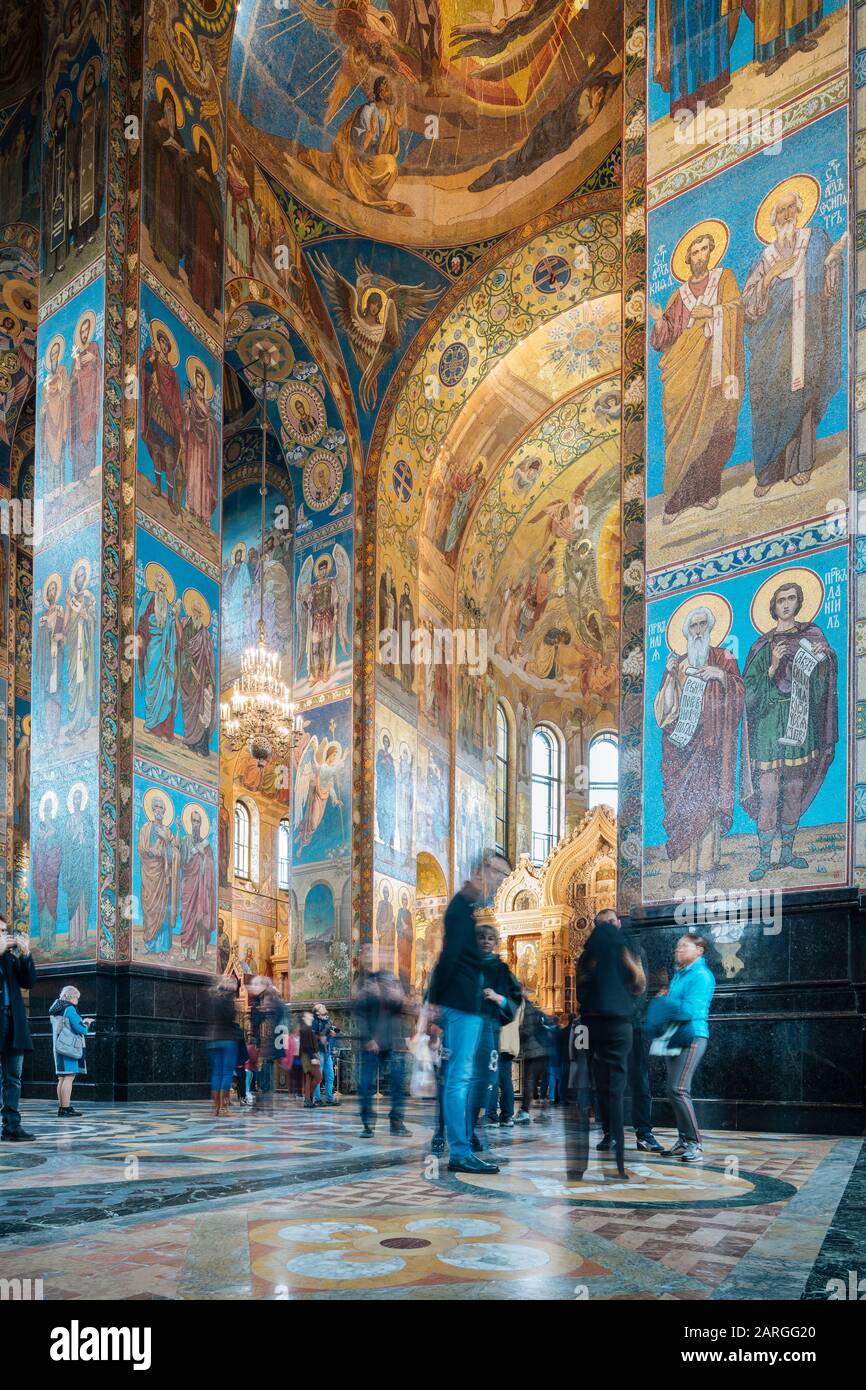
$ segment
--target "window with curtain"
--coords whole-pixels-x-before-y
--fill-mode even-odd
[[[290,865],[290,824],[288,818],[281,820],[278,829],[278,889],[287,891],[289,887]]]
[[[532,861],[538,865],[542,864],[559,840],[562,792],[561,783],[561,753],[558,741],[552,730],[544,726],[537,726],[533,733],[531,748],[531,803]]]
[[[594,736],[589,745],[589,773],[588,806],[589,810],[600,804],[610,805],[616,813],[618,804],[618,735],[612,731],[604,731]]]
[[[250,852],[251,830],[250,814],[246,805],[241,801],[237,801],[234,810],[234,873],[235,877],[246,880],[250,879]]]
[[[508,798],[509,776],[509,731],[507,717],[501,702],[497,705],[496,722],[496,851],[507,859],[509,840]]]

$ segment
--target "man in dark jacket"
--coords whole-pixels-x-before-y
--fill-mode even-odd
[[[652,1097],[649,1062],[649,1049],[651,1038],[646,1029],[647,985],[635,999],[632,1048],[629,1058],[629,1088],[631,1095],[631,1121],[635,1132],[638,1150],[662,1154],[662,1148],[652,1131]],[[634,957],[638,959],[647,982],[649,978],[649,972],[647,955],[638,938],[628,933],[624,933],[628,948]]]
[[[430,1002],[440,1007],[447,1061],[443,1091],[443,1108],[449,1153],[449,1171],[499,1172],[498,1165],[479,1158],[471,1149],[470,1095],[474,1069],[482,1028],[481,1015],[484,959],[478,943],[475,927],[475,911],[482,898],[482,887],[491,899],[508,868],[502,860],[496,857],[486,861],[478,861],[467,881],[450,902],[445,914],[443,948],[435,969],[430,992]]]
[[[362,1127],[362,1137],[373,1136],[376,1117],[374,1100],[377,1076],[384,1069],[388,1069],[391,1101],[390,1133],[401,1137],[411,1133],[404,1121],[404,1041],[402,1018],[407,999],[397,977],[392,972],[373,969],[373,945],[365,942],[360,948],[360,972],[356,981],[353,999],[353,1010],[357,1023],[360,1051],[360,1092]]]
[[[0,915],[0,987],[2,994],[0,1005],[0,1091],[2,1098],[2,1141],[18,1142],[34,1140],[35,1136],[22,1128],[20,1110],[21,1079],[24,1053],[33,1049],[24,1002],[21,996],[21,989],[31,989],[35,983],[36,971],[30,952],[29,936],[22,934],[14,937],[9,934],[5,919]]]

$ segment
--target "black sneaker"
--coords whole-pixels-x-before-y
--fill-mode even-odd
[[[636,1146],[639,1151],[661,1154],[665,1151],[653,1134],[638,1137]]]
[[[613,1141],[610,1134],[605,1133],[600,1141],[596,1144],[596,1151],[609,1151],[613,1149]]]
[[[431,1142],[430,1149],[431,1153],[436,1154],[443,1154],[446,1146],[444,1137],[440,1136],[434,1136]]]
[[[411,1130],[402,1122],[392,1122],[390,1126],[390,1133],[394,1136],[411,1136]]]
[[[472,1153],[463,1159],[451,1159],[448,1165],[449,1172],[486,1173],[498,1173],[500,1170],[498,1165],[489,1161],[480,1159]]]
[[[370,1125],[365,1125],[361,1132],[361,1137],[374,1137],[374,1130]]]
[[[5,1142],[27,1142],[36,1140],[35,1135],[22,1129],[14,1131],[3,1131],[0,1135],[0,1139]]]

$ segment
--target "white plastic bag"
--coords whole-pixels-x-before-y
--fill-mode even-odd
[[[410,1086],[410,1094],[417,1099],[432,1098],[436,1093],[436,1079],[430,1046],[429,1034],[420,1034],[413,1040],[412,1047],[414,1060]]]

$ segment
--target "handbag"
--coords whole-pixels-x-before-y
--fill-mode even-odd
[[[683,1021],[678,1023],[673,1034],[672,1043],[677,1047],[681,1049],[687,1047],[694,1041],[696,1036],[693,1023],[690,1021]]]
[[[80,1060],[83,1055],[85,1043],[84,1035],[74,1034],[64,1013],[63,1021],[58,1031],[55,1041],[55,1050],[59,1056]]]
[[[682,1047],[675,1044],[675,1036],[682,1024],[673,1023],[662,1033],[653,1039],[649,1048],[649,1054],[656,1056],[676,1056],[681,1053]]]

